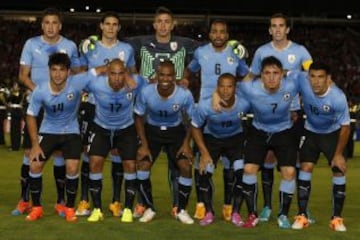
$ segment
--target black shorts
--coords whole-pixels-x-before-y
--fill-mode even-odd
[[[300,149],[300,162],[311,162],[316,164],[320,156],[320,153],[323,153],[327,159],[329,166],[333,159],[338,141],[340,130],[335,131],[331,133],[325,134],[320,134],[305,130],[305,139]],[[343,154],[346,159],[346,147]]]
[[[105,129],[94,123],[92,129],[92,133],[90,137],[89,155],[95,155],[105,157],[107,156],[110,150],[116,148],[119,152],[120,155],[123,160],[136,160],[136,155],[138,143],[138,140],[135,127],[136,126],[132,125],[124,129],[120,129],[115,131],[112,131]]]
[[[259,130],[252,126],[249,130],[248,138],[247,138],[245,146],[245,163],[249,163],[256,164],[262,166],[268,150],[272,150],[274,153],[277,160],[278,167],[287,166],[295,166],[297,157],[298,142],[297,142],[294,130],[293,128],[287,129],[280,132],[274,133],[270,133]]]
[[[176,159],[176,155],[178,151],[182,145],[186,134],[185,127],[181,124],[175,127],[166,127],[168,128],[163,127],[153,126],[145,123],[145,134],[146,134],[149,147],[152,156],[152,160],[155,161],[159,154],[162,149],[163,148],[166,153],[168,158],[168,162],[175,165]]]
[[[207,148],[209,152],[215,166],[217,165],[217,162],[220,156],[224,156],[228,158],[230,160],[231,164],[236,160],[243,159],[244,139],[244,134],[240,133],[233,136],[225,138],[217,138],[209,134],[204,134],[204,140]]]
[[[39,136],[40,140],[40,146],[43,151],[45,156],[45,160],[46,160],[51,156],[53,152],[57,150],[61,151],[63,156],[65,160],[68,159],[80,159],[82,145],[81,144],[81,138],[79,134],[41,134],[41,132]]]

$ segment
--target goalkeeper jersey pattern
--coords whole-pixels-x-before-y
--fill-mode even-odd
[[[140,75],[148,79],[154,78],[156,71],[157,67],[159,63],[166,60],[170,60],[174,63],[175,67],[176,75],[176,79],[179,80],[182,78],[185,66],[191,57],[195,48],[200,44],[193,39],[182,37],[176,36],[172,36],[168,43],[159,43],[156,39],[155,35],[146,35],[144,36],[138,36],[127,39],[126,41],[130,43],[133,47],[136,52],[137,59],[139,63],[140,69]]]

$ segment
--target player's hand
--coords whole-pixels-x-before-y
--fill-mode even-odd
[[[42,150],[40,146],[38,144],[37,146],[33,146],[31,149],[29,156],[30,161],[33,162],[38,162],[43,159],[45,159],[45,155]]]
[[[141,145],[138,149],[136,159],[137,162],[140,162],[147,159],[151,162],[152,162],[152,159],[151,154],[149,148],[144,146],[145,145]]]
[[[189,160],[191,163],[192,165],[193,153],[191,147],[187,144],[183,144],[180,148],[176,155],[177,158],[181,159],[185,158]]]
[[[212,106],[213,110],[218,112],[222,110],[222,105],[224,106],[228,105],[227,104],[220,96],[217,91],[214,91],[213,95],[212,96]]]
[[[98,36],[94,35],[92,35],[88,37],[88,38],[81,41],[79,46],[79,50],[82,54],[86,54],[87,52],[95,50],[96,46],[96,42],[99,40]]]
[[[209,172],[213,172],[214,167],[213,162],[213,161],[210,156],[211,155],[205,154],[201,154],[199,166],[199,172],[201,175],[206,173]]]
[[[331,167],[337,167],[344,175],[346,171],[346,161],[343,155],[341,154],[337,154],[336,156],[335,154],[331,162]]]
[[[125,83],[128,88],[133,90],[134,89],[137,87],[137,84],[133,77],[128,73],[126,73],[125,76]]]
[[[188,87],[189,89],[190,81],[186,78],[182,78],[181,80],[177,81],[178,85],[182,86],[182,87],[187,89]]]
[[[239,41],[235,40],[229,40],[227,44],[229,46],[232,48],[234,54],[238,56],[240,59],[244,59],[248,57],[248,51]]]

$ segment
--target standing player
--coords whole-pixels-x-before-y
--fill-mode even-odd
[[[288,35],[290,31],[290,28],[288,20],[286,16],[280,13],[276,13],[270,17],[269,33],[272,37],[273,40],[259,47],[256,51],[253,58],[250,69],[252,74],[257,75],[261,74],[261,64],[263,59],[269,56],[274,56],[280,60],[285,70],[308,70],[313,58],[305,47],[288,39]],[[267,156],[264,164],[261,168],[262,187],[264,199],[264,207],[259,216],[260,221],[268,221],[271,215],[272,209],[272,191],[274,179],[274,175],[275,157],[272,150],[270,150]],[[299,117],[298,115],[300,107],[298,98],[295,98],[292,108],[293,113],[292,114],[295,126],[298,131],[297,136],[300,143],[300,138],[303,126],[302,113]]]
[[[206,209],[206,215],[200,222],[201,225],[207,225],[212,223],[215,218],[213,206],[212,191],[211,186],[213,185],[212,178],[214,168],[220,155],[226,156],[229,160],[234,170],[234,187],[228,190],[232,192],[234,197],[234,202],[229,204],[232,208],[231,219],[232,223],[237,226],[242,226],[244,223],[240,215],[240,205],[242,201],[242,187],[243,167],[244,163],[243,156],[243,149],[244,137],[242,123],[242,118],[249,109],[251,107],[247,101],[236,96],[236,80],[235,76],[229,73],[224,73],[219,76],[217,86],[217,91],[220,97],[225,103],[222,110],[217,112],[212,109],[211,99],[201,101],[194,112],[192,119],[192,135],[200,151],[200,167],[201,173],[199,176],[199,187]]]
[[[154,82],[158,65],[163,61],[170,60],[175,64],[175,74],[176,80],[182,79],[185,66],[192,54],[195,47],[199,45],[196,41],[188,38],[173,35],[172,32],[175,26],[175,21],[173,13],[167,8],[162,6],[157,8],[154,19],[153,26],[155,33],[154,35],[137,36],[127,39],[127,40],[133,47],[136,52],[136,57],[139,63],[139,69],[140,75],[144,77],[150,82]],[[173,204],[172,213],[175,217],[177,210],[177,201],[178,189],[177,185],[179,174],[173,162],[169,161],[168,163],[169,169],[168,175],[170,188],[173,199]],[[142,205],[137,205],[135,212],[134,211],[135,216],[140,216],[145,209]]]
[[[333,175],[332,180],[333,185],[332,192],[332,201],[333,211],[330,223],[330,227],[336,231],[347,231],[341,215],[344,204],[346,188],[346,180],[345,176],[346,170],[345,147],[347,143],[350,131],[350,119],[348,106],[346,96],[331,80],[329,67],[325,64],[320,62],[315,62],[311,64],[308,73],[302,73],[301,77],[304,84],[301,85],[300,92],[303,98],[304,110],[307,117],[305,123],[305,139],[300,149],[301,170],[299,175],[298,184],[298,203],[299,211],[295,221],[292,226],[293,229],[301,229],[309,225],[308,217],[306,211],[311,190],[311,181],[313,169],[319,158],[321,151],[327,159]]]
[[[265,58],[262,62],[261,73],[261,77],[250,81],[244,81],[240,83],[240,90],[244,97],[250,101],[251,107],[254,117],[247,137],[245,151],[245,162],[243,180],[243,195],[246,202],[249,213],[248,219],[243,226],[247,228],[255,227],[259,220],[257,214],[257,173],[263,163],[268,150],[273,150],[278,161],[278,165],[281,175],[281,180],[279,188],[280,207],[278,217],[278,227],[287,229],[291,227],[288,216],[292,198],[295,191],[295,167],[297,155],[297,148],[298,144],[296,140],[290,111],[292,101],[298,93],[298,86],[295,78],[283,77],[284,73],[280,60],[272,56]]]
[[[187,67],[182,81],[188,82],[191,73],[200,72],[201,74],[200,78],[201,80],[199,103],[211,99],[213,93],[216,88],[219,76],[224,73],[230,73],[240,78],[248,74],[248,67],[244,59],[240,59],[233,51],[233,48],[227,44],[229,39],[228,27],[226,22],[222,20],[214,20],[211,24],[209,34],[210,43],[199,47],[195,50],[193,59]],[[233,171],[229,160],[222,156],[223,167],[224,189],[224,203],[222,211],[222,217],[227,221],[231,221],[232,205]],[[194,218],[201,219],[205,217],[205,208],[200,194],[196,194],[198,197]],[[199,192],[199,176],[198,161],[195,166],[194,174],[197,193]]]
[[[42,182],[42,174],[46,161],[55,150],[60,150],[66,160],[66,178],[65,182],[66,196],[66,204],[64,208],[65,221],[72,222],[77,220],[74,207],[78,185],[78,179],[79,175],[78,171],[81,148],[81,140],[77,115],[79,105],[82,91],[94,76],[94,71],[73,76],[69,76],[70,72],[70,57],[65,53],[55,53],[49,56],[49,81],[40,83],[36,86],[32,95],[30,101],[27,111],[27,117],[28,129],[32,146],[29,156],[30,163],[29,180],[29,187],[33,205],[30,212],[26,217],[26,221],[35,221],[43,216],[43,209],[41,204]],[[36,119],[42,108],[44,111],[44,118],[39,128]]]
[[[151,84],[145,87],[137,98],[134,110],[135,114],[135,122],[137,131],[141,144],[138,150],[137,163],[137,176],[140,191],[144,200],[143,204],[147,207],[143,215],[139,220],[141,222],[149,222],[156,216],[152,195],[152,189],[150,175],[150,170],[157,158],[163,147],[168,159],[168,162],[173,164],[180,173],[178,180],[179,189],[177,192],[178,196],[178,208],[175,216],[184,224],[192,224],[194,221],[189,215],[186,210],[192,187],[191,164],[190,129],[185,129],[183,123],[189,120],[193,110],[194,100],[190,91],[176,85],[175,72],[174,64],[169,59],[159,64],[157,72],[157,83]]]
[[[103,219],[103,215],[101,202],[102,182],[102,173],[105,159],[109,151],[114,148],[118,149],[123,160],[125,184],[125,208],[121,220],[123,222],[133,222],[132,207],[137,190],[136,173],[136,155],[138,142],[133,115],[133,107],[135,98],[142,85],[140,78],[135,78],[138,86],[134,89],[128,88],[126,84],[127,70],[123,61],[119,59],[114,59],[108,65],[107,74],[91,82],[87,88],[94,96],[96,106],[95,109],[95,116],[90,139],[89,153],[90,159],[90,166],[89,185],[94,207],[91,215],[87,220],[91,222],[96,222]]]
[[[82,65],[87,66],[88,69],[106,64],[115,59],[120,59],[125,63],[125,67],[129,69],[131,73],[135,73],[136,69],[133,48],[128,44],[118,40],[118,34],[121,28],[119,15],[115,12],[106,12],[101,19],[100,25],[101,35],[100,41],[95,41],[92,38],[93,49],[85,49],[87,53],[83,53],[80,58]],[[118,217],[121,215],[122,209],[120,198],[124,171],[121,157],[119,155],[116,150],[112,150],[110,156],[112,163],[111,171],[112,181],[112,188],[113,192],[112,201],[109,206],[109,209],[113,216]],[[83,160],[81,168],[81,193],[80,202],[78,205],[76,213],[79,216],[85,216],[90,214],[90,205],[88,200],[89,184],[89,157],[85,150],[83,156]],[[82,123],[83,139],[84,145],[87,146],[88,144],[87,140],[91,126],[93,117],[93,111],[94,105],[92,93],[90,93],[89,99],[85,104],[85,113],[88,117]]]
[[[56,9],[48,8],[43,13],[41,25],[42,29],[42,35],[30,38],[26,42],[23,48],[20,60],[19,79],[28,89],[32,90],[38,85],[49,80],[49,70],[48,65],[49,55],[56,52],[61,52],[66,53],[70,57],[72,70],[75,72],[79,71],[80,65],[76,44],[68,39],[59,34],[62,27],[62,18],[60,12]],[[25,126],[23,143],[24,151],[23,163],[21,167],[21,198],[15,210],[11,211],[13,215],[17,215],[25,213],[30,209],[28,185],[29,177],[29,156],[31,145],[27,129]],[[63,212],[64,197],[65,171],[65,164],[63,156],[61,154],[57,153],[54,158],[54,175],[56,183],[57,193],[57,202],[54,209],[61,215]],[[39,122],[41,118],[41,113],[39,116]]]

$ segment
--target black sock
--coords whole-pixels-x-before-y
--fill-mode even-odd
[[[112,169],[111,167],[112,179],[113,197],[112,202],[118,201],[119,203],[120,201],[120,195],[122,186],[123,178],[123,167],[122,163],[112,162]]]
[[[30,166],[28,165],[22,164],[21,169],[21,181],[20,179],[21,185],[21,199],[26,202],[29,202],[29,170]]]
[[[264,207],[266,206],[272,209],[272,194],[274,178],[274,169],[270,168],[272,169],[264,168],[264,166],[261,170],[261,175],[262,187],[264,199]]]
[[[66,169],[65,165],[61,166],[54,166],[53,168],[53,172],[56,184],[57,194],[57,203],[64,203],[65,201],[65,175]]]
[[[80,199],[88,202],[89,200],[88,196],[89,188],[89,163],[84,161],[83,160],[81,167],[81,195]]]

